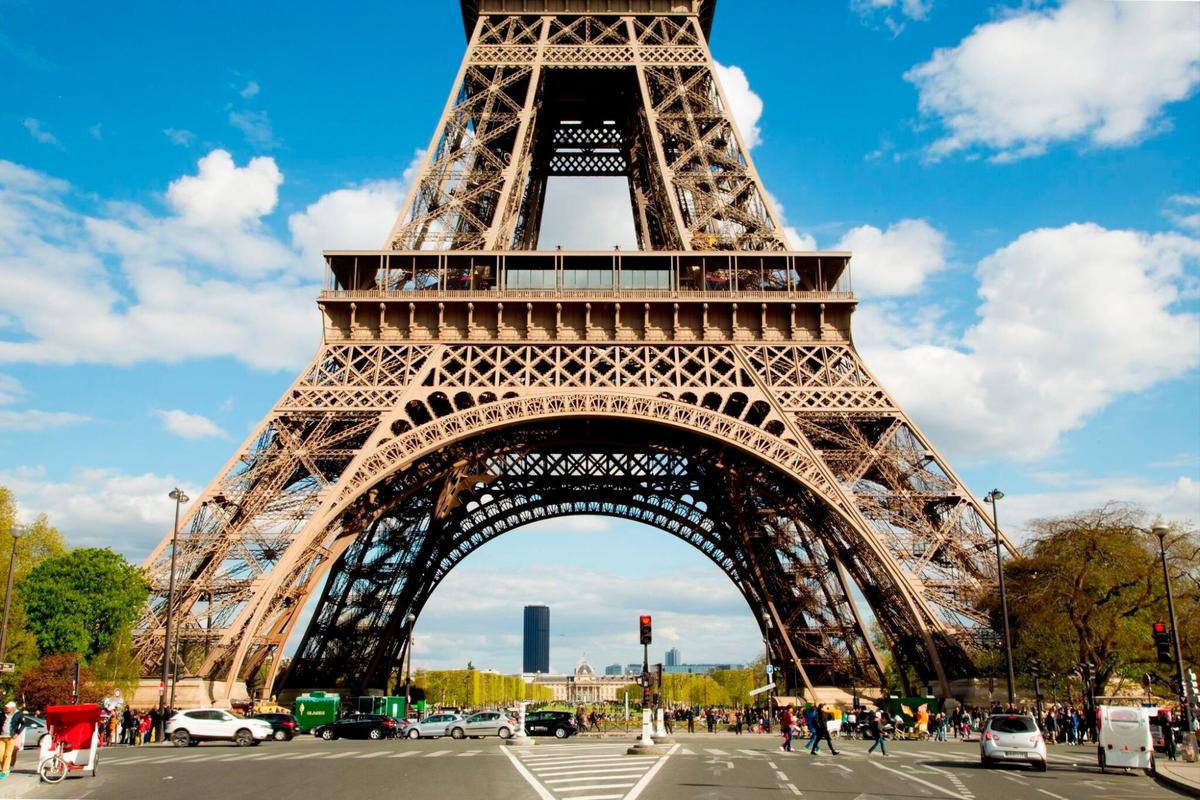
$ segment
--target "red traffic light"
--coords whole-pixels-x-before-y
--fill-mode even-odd
[[[1166,633],[1166,627],[1165,623],[1159,622],[1155,622],[1153,625],[1153,632],[1157,635],[1161,635]]]
[[[640,618],[640,625],[647,626],[651,625],[652,620],[651,616],[647,615],[641,615]]]

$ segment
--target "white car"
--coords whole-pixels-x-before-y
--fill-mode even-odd
[[[194,746],[203,741],[230,741],[240,746],[258,745],[262,741],[272,737],[273,731],[271,724],[259,719],[238,717],[221,708],[204,708],[177,712],[166,722],[166,734],[175,746]]]
[[[1003,762],[1030,764],[1039,771],[1046,771],[1047,765],[1045,740],[1034,718],[1030,715],[1014,714],[1000,714],[989,717],[984,727],[980,742],[981,764],[986,767]]]
[[[403,735],[413,739],[422,738],[434,738],[448,735],[448,727],[453,723],[462,721],[463,717],[457,713],[433,714],[418,722],[411,722],[405,727]]]

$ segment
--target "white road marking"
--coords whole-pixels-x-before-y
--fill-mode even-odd
[[[620,775],[592,775],[583,777],[561,778],[543,781],[547,786],[569,783],[577,783],[586,781],[599,779],[604,780],[611,779],[615,780],[619,779],[628,778],[640,777],[640,769],[635,773]],[[632,782],[628,785],[633,785]]]
[[[1056,794],[1044,789],[1038,789],[1038,791],[1051,797],[1056,798],[1056,800],[1067,800],[1067,798]]]
[[[556,790],[561,794],[566,792],[589,791],[607,789],[621,789],[634,786],[634,782],[627,782],[623,783],[594,784],[572,787],[566,787]]]
[[[740,749],[738,752],[749,755],[754,756],[765,755],[764,751]]]
[[[424,755],[423,757],[428,758],[439,757],[454,752],[450,750],[439,750]]]
[[[798,788],[792,783],[787,783],[786,786],[792,793],[793,795],[798,796],[802,796],[802,794]]]
[[[719,749],[705,748],[705,752],[714,755],[718,755],[722,756],[727,755],[726,751]]]
[[[952,794],[952,796],[961,797],[961,795],[956,795],[944,788],[923,779],[883,765],[877,761],[872,761],[871,764],[878,768],[888,771],[905,779],[919,783],[928,788],[940,794]]]
[[[402,758],[409,757],[417,755],[417,752],[413,751],[407,751],[405,752],[394,753],[388,757],[393,758]]]
[[[541,800],[556,800],[555,796],[542,786],[529,770],[520,761],[513,753],[507,750],[501,750],[504,754],[512,763],[522,777],[527,781],[537,794]]]
[[[635,771],[639,773],[643,772],[647,768],[643,766],[618,767],[609,765],[603,768],[579,769],[556,771],[549,771],[533,770],[541,778],[545,778],[578,775],[591,775]]]
[[[648,785],[664,764],[669,757],[676,752],[680,745],[676,744],[670,748],[666,754],[660,757],[654,765],[642,778],[625,797],[624,800],[635,800]]]
[[[457,758],[458,757],[469,757],[477,755],[483,751],[475,750],[471,750],[458,754]]]
[[[787,775],[781,771],[775,770],[775,774],[777,778],[783,781],[787,781]]]
[[[379,757],[385,755],[387,751],[379,750],[380,751],[369,752],[359,755],[355,756],[355,758],[360,759],[366,759]]]

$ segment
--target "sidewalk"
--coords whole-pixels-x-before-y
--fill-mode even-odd
[[[0,800],[9,800],[9,798],[19,798],[24,797],[35,791],[39,785],[39,780],[36,770],[36,762],[31,758],[28,763],[23,763],[16,767],[5,780],[0,780]]]
[[[1181,760],[1169,761],[1156,757],[1155,762],[1158,781],[1186,795],[1194,797],[1200,797],[1200,762],[1187,763]]]

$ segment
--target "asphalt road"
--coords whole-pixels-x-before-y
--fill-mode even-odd
[[[290,798],[294,799],[422,797],[452,800],[463,798],[532,798],[539,800],[725,800],[804,797],[834,800],[919,799],[942,800],[1037,799],[1042,800],[1143,800],[1179,797],[1141,774],[1099,774],[1091,748],[1052,747],[1050,771],[1041,774],[1022,767],[980,768],[976,743],[892,742],[888,758],[866,754],[867,742],[840,742],[840,756],[780,752],[775,736],[681,735],[671,754],[661,758],[624,755],[628,740],[609,738],[573,739],[563,743],[542,739],[532,748],[507,747],[494,738],[478,740],[321,741],[311,737],[241,749],[220,743],[181,749],[166,747],[114,748],[103,751],[98,777],[71,777],[59,785],[37,785],[27,780],[15,796],[30,798],[151,798],[161,800]],[[16,791],[15,782],[0,790]]]

